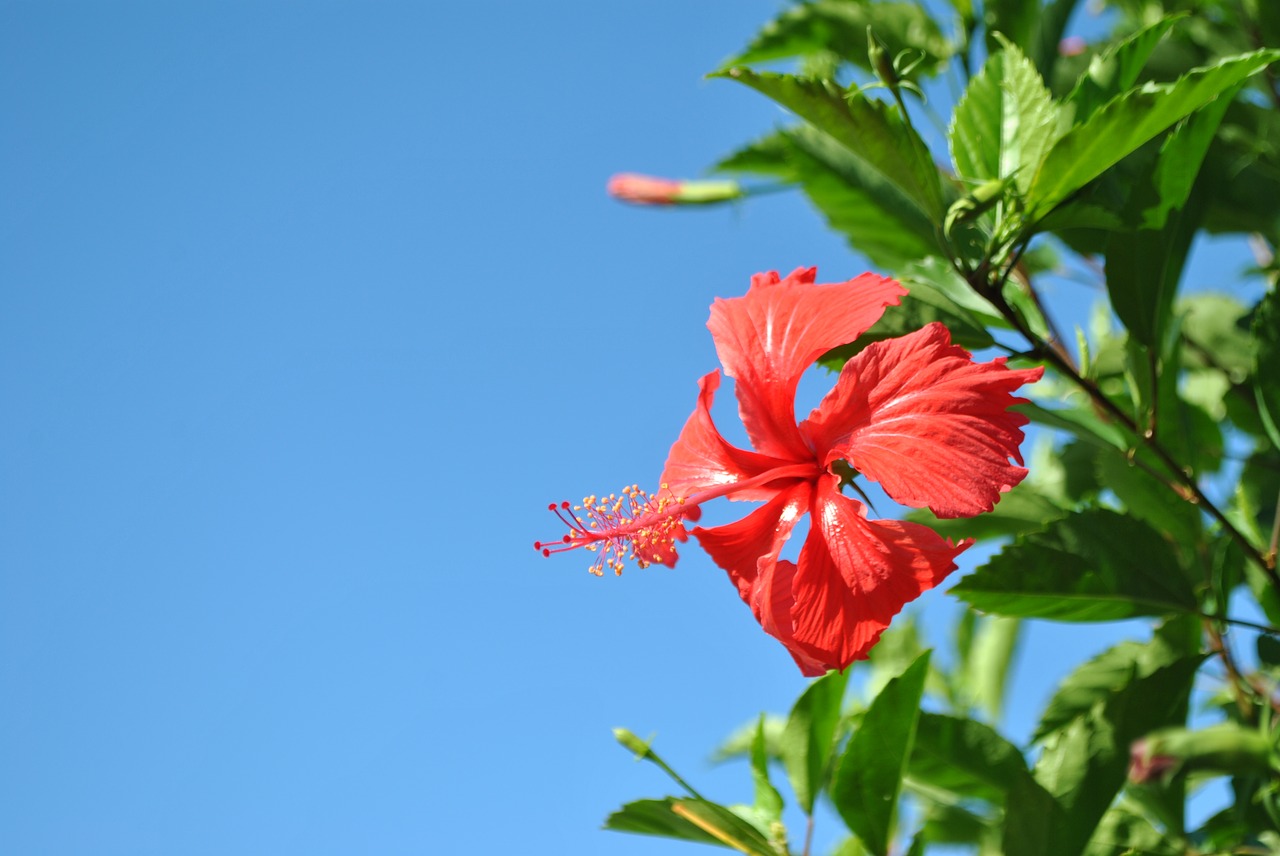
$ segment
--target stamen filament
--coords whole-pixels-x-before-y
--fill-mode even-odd
[[[672,495],[665,483],[661,486],[659,495],[651,496],[633,484],[618,494],[585,497],[581,505],[573,506],[569,502],[553,503],[548,507],[569,531],[557,542],[536,541],[533,546],[545,556],[581,548],[600,554],[589,570],[600,577],[607,566],[619,576],[627,559],[634,560],[642,569],[653,563],[673,565],[676,559],[675,542],[687,540],[684,520],[697,521],[701,515],[700,505],[705,502],[782,479],[812,479],[816,465],[808,463],[776,468],[749,479],[720,485],[687,497]]]

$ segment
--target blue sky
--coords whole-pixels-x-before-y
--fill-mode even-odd
[[[515,3],[45,2],[0,4],[0,622],[0,851],[25,854],[680,853],[693,847],[598,831],[605,814],[628,799],[667,793],[667,782],[612,743],[611,726],[658,734],[657,748],[712,797],[749,800],[746,771],[706,764],[710,747],[760,710],[784,710],[805,684],[786,653],[761,632],[722,574],[691,548],[682,564],[597,581],[577,556],[541,560],[531,542],[559,535],[546,503],[653,481],[716,356],[704,325],[712,297],[742,293],[752,272],[818,264],[822,280],[847,279],[864,269],[795,194],[700,213],[628,209],[603,194],[612,171],[689,175],[785,117],[762,98],[732,83],[701,79],[779,8],[773,0]],[[1022,730],[1059,675],[1115,634],[1036,628],[1019,682]],[[932,630],[947,612],[941,593],[924,601]],[[1062,288],[1077,309],[1091,297]]]

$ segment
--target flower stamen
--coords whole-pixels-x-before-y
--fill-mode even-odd
[[[606,567],[620,576],[626,561],[634,561],[642,569],[654,563],[673,565],[676,557],[675,541],[686,541],[688,536],[683,520],[697,521],[701,514],[700,508],[669,492],[664,484],[657,495],[651,495],[632,484],[617,494],[585,496],[580,505],[572,505],[567,501],[548,507],[569,530],[559,541],[533,543],[534,547],[545,556],[582,548],[599,555],[589,570],[593,575],[602,576]]]

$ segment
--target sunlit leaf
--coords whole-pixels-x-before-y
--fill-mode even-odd
[[[603,828],[612,830],[668,837],[701,843],[718,845],[756,856],[777,856],[766,837],[753,825],[724,806],[698,799],[668,797],[660,800],[648,799],[629,803],[607,817]]]
[[[980,72],[971,82],[955,109],[949,133],[949,144],[959,177],[977,182],[1010,177],[1025,194],[1050,147],[1061,133],[1059,112],[1034,66],[1014,44],[1005,44],[1002,50],[992,54]]]
[[[750,86],[788,109],[837,141],[911,200],[931,222],[940,222],[945,209],[943,185],[937,168],[923,142],[905,121],[895,105],[858,94],[851,95],[831,81],[811,79],[734,67],[716,75],[730,78]]]
[[[813,682],[798,699],[789,716],[781,738],[780,751],[797,803],[806,814],[811,814],[817,794],[822,790],[835,748],[835,737],[849,671],[842,673],[833,671]]]
[[[1280,51],[1263,50],[1224,60],[1212,66],[1193,70],[1175,82],[1168,84],[1146,83],[1115,98],[1096,111],[1082,124],[1074,127],[1059,139],[1051,149],[1033,180],[1028,197],[1031,218],[1042,216],[1075,191],[1091,181],[1147,141],[1280,57]]]
[[[1149,642],[1124,641],[1105,651],[1076,668],[1060,685],[1046,706],[1032,737],[1032,741],[1041,741],[1088,713],[1092,708],[1129,683],[1132,678],[1149,676],[1159,669],[1193,653],[1198,636],[1198,622],[1194,619],[1181,618],[1168,621],[1156,631]]]
[[[900,676],[890,681],[869,706],[858,728],[851,737],[837,767],[831,788],[831,797],[840,815],[871,852],[882,855],[888,853],[893,834],[898,800],[907,759],[910,755],[920,711],[919,707],[928,671],[929,655],[927,651]]]
[[[934,72],[950,54],[950,44],[926,10],[915,3],[895,2],[842,2],[838,0],[819,0],[794,6],[766,25],[743,52],[725,63],[724,67],[806,56],[821,52],[831,52],[845,61],[870,70],[868,60],[867,28],[871,26],[877,38],[884,42],[891,57],[906,51],[909,59],[921,61],[916,71],[926,73]]]
[[[1099,107],[1133,86],[1156,45],[1166,36],[1170,29],[1183,16],[1170,16],[1142,29],[1092,57],[1087,68],[1066,100],[1076,108],[1075,121],[1082,122],[1089,118]]]
[[[1180,568],[1169,543],[1147,524],[1106,509],[1089,509],[1051,522],[1044,530],[1021,537],[951,589],[952,593],[982,611],[1011,616],[1048,618],[1063,621],[1107,621],[1146,615],[1161,615],[1196,612],[1196,597]]]

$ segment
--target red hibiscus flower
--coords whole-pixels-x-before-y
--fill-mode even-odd
[[[718,369],[701,378],[699,402],[670,452],[656,498],[632,488],[622,498],[590,499],[577,509],[553,506],[571,529],[559,544],[535,544],[546,554],[583,546],[604,551],[595,571],[606,565],[619,572],[623,558],[674,565],[675,542],[687,538],[684,520],[697,521],[699,505],[719,496],[764,503],[739,521],[711,528],[695,527],[690,532],[728,575],[764,629],[783,643],[807,676],[844,668],[867,653],[900,609],[955,569],[954,557],[973,542],[952,543],[925,526],[896,520],[869,520],[863,503],[841,493],[841,469],[878,482],[889,497],[906,506],[929,508],[940,517],[963,517],[991,510],[998,497],[1025,478],[1019,448],[1027,418],[1008,411],[1016,388],[1039,378],[1043,369],[1009,370],[1002,359],[976,364],[938,322],[903,337],[872,344],[845,365],[832,389],[806,419],[797,422],[794,397],[801,374],[824,352],[855,340],[907,292],[898,282],[868,273],[841,284],[815,285],[816,270],[809,267],[782,278],[775,272],[756,275],[745,297],[714,301],[709,326],[725,373],[734,379],[739,411],[753,450],[740,449],[724,439],[711,421],[710,408],[721,378]],[[798,521],[809,514],[809,532],[795,562],[778,557]]]

